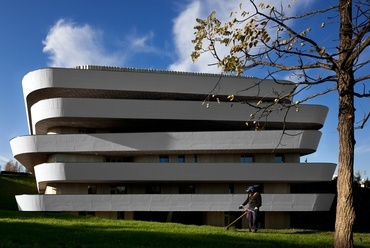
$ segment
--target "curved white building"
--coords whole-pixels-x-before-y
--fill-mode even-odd
[[[115,218],[155,220],[223,226],[240,213],[237,207],[246,199],[245,190],[249,185],[260,184],[262,191],[262,226],[268,228],[288,228],[290,221],[290,211],[328,211],[334,198],[334,194],[311,194],[291,193],[290,187],[291,183],[301,183],[331,181],[336,165],[329,163],[300,163],[300,156],[315,152],[321,137],[320,129],[323,125],[328,111],[327,107],[318,105],[298,105],[297,109],[274,111],[267,115],[262,114],[255,116],[260,128],[256,130],[254,122],[246,123],[250,115],[256,113],[255,103],[263,98],[265,104],[272,103],[276,97],[294,91],[294,84],[286,81],[279,82],[243,77],[222,77],[218,75],[90,66],[82,66],[74,69],[56,68],[41,69],[28,73],[22,80],[30,135],[17,137],[10,141],[14,157],[35,174],[40,195],[17,195],[16,200],[21,211],[64,211]],[[226,99],[232,94],[240,103]]]

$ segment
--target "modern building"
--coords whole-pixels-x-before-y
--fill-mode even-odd
[[[261,226],[267,228],[287,228],[290,224],[290,212],[329,211],[335,194],[291,192],[291,184],[331,181],[336,165],[331,163],[300,163],[300,157],[315,152],[321,137],[320,129],[323,125],[329,108],[318,105],[297,105],[287,110],[275,100],[294,91],[294,84],[287,81],[262,80],[257,78],[225,76],[207,74],[92,66],[80,66],[75,68],[46,68],[30,72],[23,78],[23,90],[30,135],[16,137],[10,141],[14,157],[36,176],[39,195],[17,195],[16,200],[21,211],[52,211],[85,214],[111,218],[164,221],[224,226],[240,214],[238,207],[246,198],[245,189],[251,185],[260,184],[262,193]],[[270,105],[270,111],[257,108]]]

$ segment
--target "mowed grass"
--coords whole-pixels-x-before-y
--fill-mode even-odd
[[[326,232],[307,230],[261,230],[257,233],[250,233],[245,230],[238,230],[232,229],[227,231],[222,227],[199,226],[170,223],[162,223],[138,221],[112,220],[90,217],[75,216],[57,213],[44,213],[18,212],[14,195],[19,194],[33,194],[37,193],[34,177],[0,177],[0,248],[13,247],[47,248],[70,247],[82,248],[87,247],[157,247],[161,248],[194,247],[220,247],[225,248],[232,247],[273,248],[286,247],[333,247],[333,232]],[[355,247],[370,247],[370,234],[354,233]]]
[[[38,194],[37,190],[35,177],[30,175],[31,176],[0,176],[0,210],[12,210],[17,211],[18,209],[15,197],[16,194]]]
[[[55,213],[38,213],[7,211],[0,211],[0,247],[54,247],[151,247],[170,248],[181,247],[244,247],[262,248],[271,247],[326,247],[333,247],[333,233],[305,230],[261,230],[257,233],[250,233],[245,230],[227,230],[221,227],[186,225],[171,223],[163,223],[121,220],[111,220],[92,217],[86,217]],[[370,234],[356,233],[354,237],[355,241],[355,247],[370,247]]]

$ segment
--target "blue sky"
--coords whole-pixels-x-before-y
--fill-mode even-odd
[[[13,157],[8,141],[14,137],[28,134],[28,130],[21,84],[23,76],[30,71],[51,66],[56,67],[73,67],[77,65],[89,64],[185,71],[210,72],[219,72],[216,67],[209,67],[208,64],[215,61],[209,56],[202,56],[198,62],[193,64],[190,59],[195,21],[197,17],[204,18],[215,8],[220,17],[228,17],[231,10],[238,5],[238,1],[188,0],[138,0],[134,1],[112,0],[32,0],[0,0],[0,82],[1,86],[0,95],[0,167]],[[338,141],[336,127],[336,114],[337,102],[335,94],[315,99],[309,103],[328,105],[330,109],[327,121],[324,128],[321,142],[316,153],[302,158],[302,162],[307,158],[309,162],[330,162],[337,163],[338,149]],[[369,124],[362,130],[356,132],[356,151],[355,170],[359,170],[364,176],[369,161],[370,149]],[[369,109],[370,101],[366,100],[356,106],[360,114]],[[292,5],[292,11],[315,1],[304,1]]]

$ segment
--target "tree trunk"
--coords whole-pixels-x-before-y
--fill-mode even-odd
[[[337,184],[337,203],[334,242],[334,248],[353,248],[353,226],[355,218],[353,191],[353,177],[354,155],[355,138],[354,137],[354,121],[355,117],[354,98],[354,84],[353,61],[349,60],[352,46],[352,38],[353,34],[352,25],[352,0],[339,0],[340,24],[340,28],[339,32],[340,38],[339,55],[336,73],[338,80],[339,107],[338,118],[339,150],[339,156],[338,160],[339,166]]]
[[[348,248],[353,247],[353,227],[355,216],[353,194],[353,175],[354,153],[355,140],[354,137],[354,109],[353,94],[347,93],[347,94],[339,96],[339,111],[338,122],[339,144],[339,157],[338,161],[339,165],[337,184],[337,200],[336,217],[334,241],[334,247],[339,248]],[[350,78],[346,79],[351,82]]]

